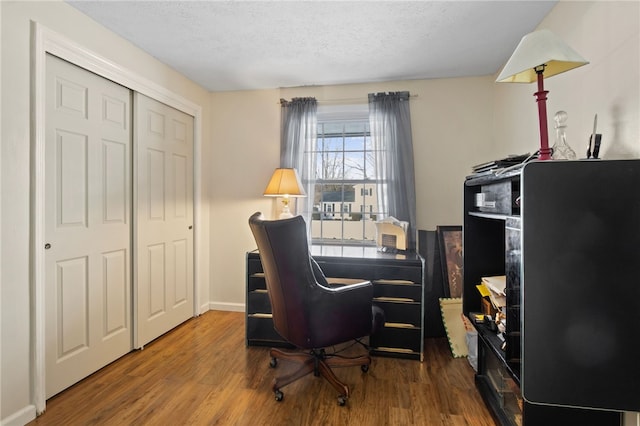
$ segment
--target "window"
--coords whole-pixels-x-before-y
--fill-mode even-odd
[[[375,224],[376,218],[379,214],[376,194],[377,184],[375,177],[376,152],[372,150],[368,116],[347,120],[323,120],[319,117],[318,122],[317,143],[314,151],[306,154],[312,156],[315,165],[314,176],[314,195],[311,232],[314,243],[329,243],[371,245],[375,244],[376,233]]]

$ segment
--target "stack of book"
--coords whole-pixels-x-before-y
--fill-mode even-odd
[[[503,276],[496,276],[482,277],[482,280],[480,284],[476,286],[482,297],[484,306],[483,313],[494,316],[498,313],[501,313],[506,305],[506,294],[505,290],[506,286],[506,276],[502,275]]]
[[[469,177],[476,177],[481,176],[487,174],[495,173],[496,171],[519,165],[527,161],[530,157],[532,156],[528,153],[520,155],[511,155],[507,157],[500,159],[478,164],[472,167],[472,175]]]

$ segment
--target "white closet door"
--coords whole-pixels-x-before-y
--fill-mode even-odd
[[[193,117],[135,92],[134,99],[135,183],[135,251],[136,323],[135,346],[140,347],[175,327],[194,315],[193,246]]]
[[[50,397],[132,350],[131,305],[131,108],[131,94],[128,89],[48,54],[46,65],[46,123],[45,152],[46,193],[45,246],[46,288],[45,292],[46,344],[46,397]]]

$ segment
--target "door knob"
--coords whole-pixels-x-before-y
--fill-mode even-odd
[[[44,247],[44,248],[48,250],[49,249],[51,248],[51,244],[47,243],[46,243]]]

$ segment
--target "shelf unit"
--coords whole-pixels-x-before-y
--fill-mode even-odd
[[[475,324],[478,334],[478,367],[476,385],[498,423],[502,425],[621,425],[622,410],[637,411],[639,389],[637,368],[630,367],[632,356],[625,356],[623,351],[607,352],[608,360],[589,370],[581,365],[596,361],[588,359],[612,338],[608,333],[576,320],[578,312],[600,313],[604,308],[598,300],[597,291],[586,286],[583,269],[596,276],[615,275],[621,271],[611,271],[612,262],[609,255],[580,256],[592,249],[620,252],[613,237],[600,235],[598,225],[611,232],[618,220],[634,229],[630,234],[617,237],[635,244],[634,255],[628,255],[636,263],[622,266],[622,277],[611,280],[610,285],[628,289],[631,273],[638,273],[640,237],[638,229],[640,202],[635,186],[640,180],[640,161],[591,161],[531,162],[520,171],[504,176],[469,177],[464,183],[464,226],[463,230],[464,270],[463,311],[470,319],[481,310],[481,296],[476,288],[484,276],[506,275],[506,330],[501,336],[484,324]],[[612,318],[627,318],[626,324],[639,324],[638,304],[640,294],[636,290],[633,313],[611,312]],[[574,329],[581,329],[582,351],[568,346]],[[625,378],[619,372],[621,363],[634,377]],[[577,227],[591,224],[590,234],[579,233]],[[631,197],[622,189],[629,184],[635,192]],[[637,336],[638,332],[627,326],[630,335]]]
[[[312,255],[331,283],[353,280],[367,280],[372,282],[374,291],[374,303],[384,309],[386,322],[384,327],[368,339],[373,355],[423,360],[424,349],[423,336],[424,325],[423,290],[424,270],[422,257],[416,253],[392,254],[378,252],[374,247],[328,246],[312,246]],[[247,299],[246,340],[247,345],[276,346],[289,346],[273,328],[271,309],[258,251],[247,252]]]

